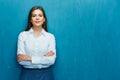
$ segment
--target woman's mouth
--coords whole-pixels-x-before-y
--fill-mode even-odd
[[[35,21],[35,23],[40,23],[40,21]]]

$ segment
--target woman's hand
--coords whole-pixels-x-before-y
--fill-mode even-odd
[[[53,56],[54,54],[54,52],[52,51],[48,52],[43,56],[50,57],[48,56]]]
[[[17,55],[17,59],[20,63],[20,61],[31,61],[31,56],[29,56],[25,54],[19,54]]]

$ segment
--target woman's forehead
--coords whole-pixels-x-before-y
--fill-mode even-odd
[[[43,14],[42,10],[38,9],[37,9],[33,11],[32,14]]]

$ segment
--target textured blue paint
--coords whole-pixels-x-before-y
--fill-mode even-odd
[[[57,45],[57,58],[56,63],[54,67],[54,71],[55,79],[58,80],[120,80],[120,1],[118,0],[28,0],[0,0],[0,80],[18,80],[20,75],[20,68],[17,63],[16,60],[16,53],[17,37],[19,33],[20,32],[25,29],[25,28],[27,21],[27,16],[29,11],[32,6],[36,5],[40,5],[44,7],[46,14],[48,18],[48,28],[51,33],[55,34]]]

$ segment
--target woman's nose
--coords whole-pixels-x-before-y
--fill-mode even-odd
[[[39,18],[39,16],[36,16],[37,21]]]

